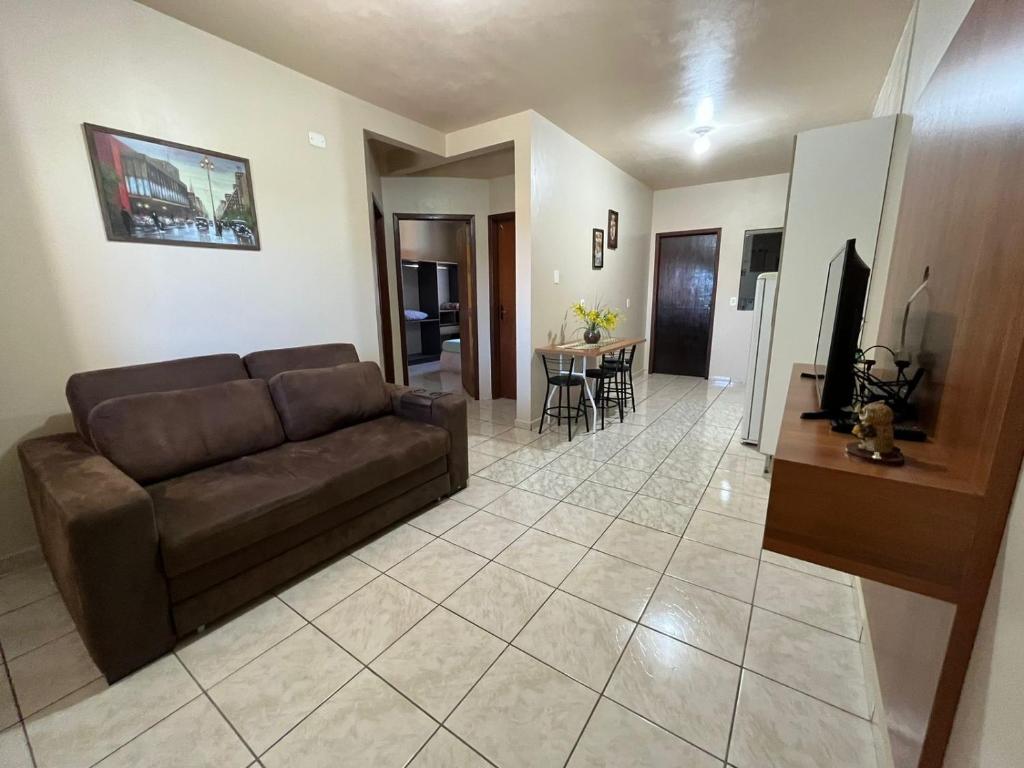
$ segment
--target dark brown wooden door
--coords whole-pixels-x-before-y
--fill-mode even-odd
[[[492,286],[492,396],[496,398],[516,398],[516,315],[515,292],[515,221],[514,212],[490,217]]]
[[[712,331],[720,230],[702,230],[693,232],[662,233],[657,235],[655,258],[656,262],[652,327],[652,348],[650,368],[651,372],[708,377]]]

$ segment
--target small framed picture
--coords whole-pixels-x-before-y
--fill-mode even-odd
[[[618,241],[618,230],[619,212],[609,209],[608,214],[607,233],[608,231],[607,246],[609,250],[617,249]]]
[[[592,250],[592,269],[602,269],[604,258],[604,230],[596,228],[593,229]]]

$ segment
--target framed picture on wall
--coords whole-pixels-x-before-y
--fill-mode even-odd
[[[83,124],[105,228],[108,240],[202,247],[260,250],[260,241],[255,211],[250,165],[248,159],[200,148],[89,124]]]
[[[602,269],[604,258],[604,230],[596,228],[593,229],[592,246],[592,269]]]
[[[617,211],[609,209],[608,213],[607,234],[608,232],[607,242],[607,246],[609,250],[617,249],[618,241],[618,225],[619,215]]]

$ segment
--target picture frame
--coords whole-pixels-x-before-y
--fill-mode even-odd
[[[618,234],[619,214],[616,210],[608,209],[607,240],[607,249],[612,250],[617,249],[618,243]]]
[[[604,230],[595,227],[592,232],[592,269],[596,270],[603,269],[604,263]]]
[[[260,240],[255,208],[251,167],[248,159],[229,154],[84,122],[83,127],[107,239],[111,241],[260,251]]]

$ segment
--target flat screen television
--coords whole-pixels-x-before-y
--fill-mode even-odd
[[[827,279],[814,363],[820,410],[827,413],[838,413],[852,404],[855,390],[855,376],[854,369],[870,273],[870,269],[857,253],[854,239],[850,239],[829,261]]]

